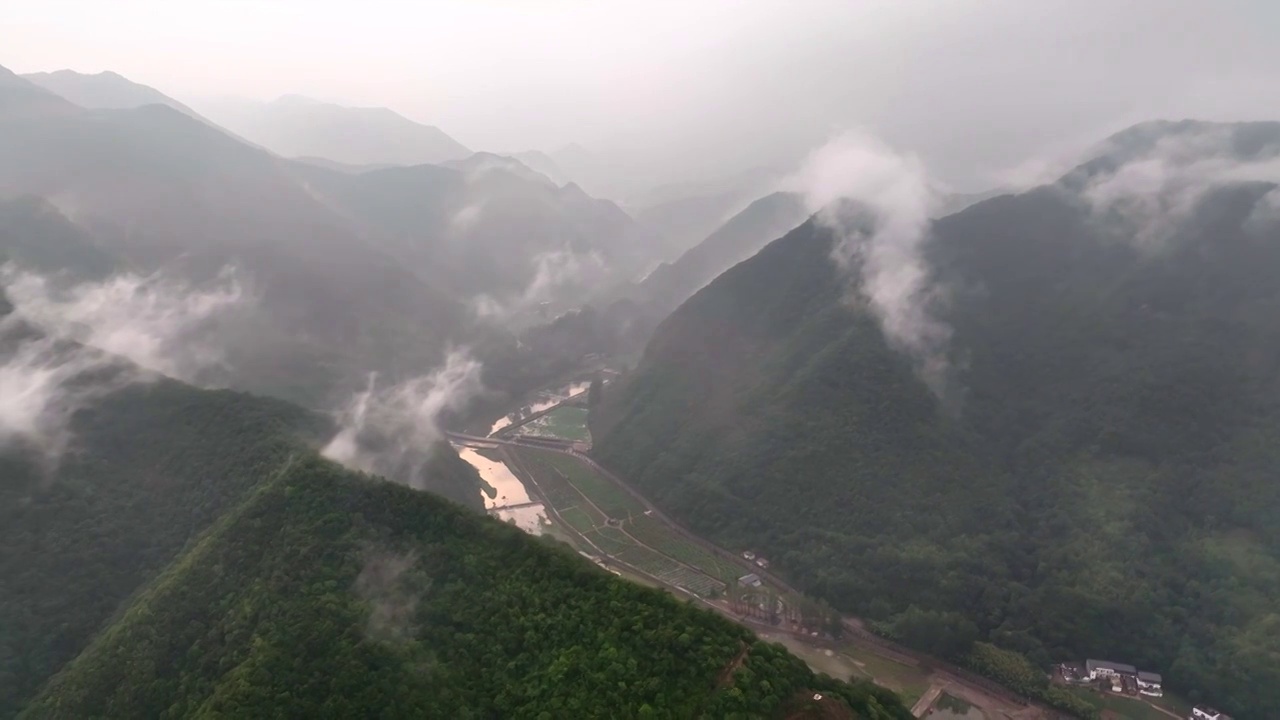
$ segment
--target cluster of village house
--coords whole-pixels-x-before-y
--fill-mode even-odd
[[[745,587],[753,587],[758,588],[763,585],[761,578],[755,573],[749,573],[739,578],[738,583]],[[769,561],[762,557],[758,557],[753,551],[744,551],[741,556],[762,569],[767,569],[769,566]]]
[[[1076,664],[1065,664],[1060,667],[1062,676],[1067,682],[1081,684],[1102,683],[1104,688],[1116,693],[1139,694],[1160,698],[1163,694],[1161,674],[1141,671],[1132,665],[1101,660],[1087,659],[1083,666]],[[1232,720],[1227,714],[1205,706],[1196,706],[1187,720]]]
[[[1088,658],[1082,666],[1078,664],[1063,664],[1060,669],[1064,680],[1070,683],[1081,684],[1100,684],[1103,689],[1109,689],[1113,692],[1134,695],[1140,694],[1156,697],[1162,697],[1162,677],[1158,673],[1139,671],[1132,665]]]

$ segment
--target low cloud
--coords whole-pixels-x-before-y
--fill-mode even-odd
[[[19,315],[52,335],[68,338],[129,359],[135,365],[190,382],[198,382],[203,372],[222,363],[224,354],[216,328],[236,310],[248,307],[250,298],[233,269],[224,270],[212,284],[199,288],[161,274],[146,276],[124,273],[99,282],[89,282],[60,287],[56,280],[7,265],[0,272],[0,279]]]
[[[899,153],[878,139],[862,132],[845,132],[811,154],[798,172],[784,183],[785,188],[802,193],[810,210],[817,213],[817,220],[837,233],[831,256],[840,267],[855,276],[852,300],[865,304],[878,319],[890,345],[913,357],[920,375],[938,395],[943,393],[947,368],[946,349],[952,330],[929,311],[939,295],[922,252],[940,195],[918,157]]]
[[[94,349],[61,340],[39,332],[15,313],[0,319],[0,449],[22,448],[33,453],[48,468],[55,467],[72,440],[70,425],[73,414],[102,396],[145,377],[143,373],[111,356]]]
[[[459,232],[470,230],[479,221],[484,209],[484,202],[476,202],[467,205],[456,212],[451,219],[450,225],[453,230]]]
[[[322,451],[324,456],[356,469],[383,476],[419,489],[425,489],[425,470],[433,445],[444,437],[439,421],[445,412],[459,410],[484,391],[481,379],[481,364],[463,350],[449,352],[444,365],[432,373],[389,386],[379,387],[377,374],[371,375],[365,390],[356,394],[339,414],[340,430]]]
[[[1261,198],[1254,206],[1244,225],[1245,229],[1251,232],[1263,232],[1275,225],[1280,224],[1280,188],[1271,191]]]
[[[553,300],[561,290],[585,284],[607,272],[606,264],[598,252],[576,253],[569,249],[540,253],[534,259],[534,274],[527,286],[519,295],[501,300],[489,295],[480,295],[471,301],[472,311],[481,319],[496,322],[504,322],[519,314],[530,310],[542,303]]]
[[[73,415],[101,397],[127,385],[156,379],[161,373],[189,380],[220,359],[216,344],[204,331],[215,316],[244,299],[238,283],[232,277],[221,278],[214,288],[201,291],[155,276],[120,275],[104,281],[59,287],[48,278],[7,265],[0,269],[0,280],[13,309],[0,320],[0,447],[20,446],[38,453],[48,467],[54,467],[73,440],[70,427]]]
[[[415,619],[419,603],[429,588],[431,582],[417,570],[418,557],[412,550],[403,554],[370,548],[365,548],[362,569],[356,580],[355,592],[369,607],[367,632],[372,639],[388,642],[401,643],[413,639],[417,630]]]
[[[1235,128],[1227,125],[1167,132],[1142,149],[1127,151],[1122,147],[1108,149],[1124,158],[1119,166],[1090,178],[1082,193],[1096,219],[1110,231],[1128,237],[1139,250],[1157,251],[1165,246],[1193,215],[1202,199],[1212,189],[1233,183],[1259,181],[1280,183],[1280,146],[1265,147],[1247,157],[1240,157],[1235,150]]]

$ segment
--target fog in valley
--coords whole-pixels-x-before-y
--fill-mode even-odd
[[[13,0],[0,4],[0,717],[722,717],[1267,719],[1280,707],[1280,483],[1280,47],[1280,4],[1259,1],[827,0],[313,2]]]

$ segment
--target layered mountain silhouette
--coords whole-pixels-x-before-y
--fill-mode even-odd
[[[9,228],[2,250],[21,266],[102,271],[175,276],[198,286],[231,271],[241,280],[257,311],[226,329],[226,364],[213,382],[325,406],[363,384],[373,370],[395,377],[422,373],[437,365],[449,343],[512,342],[494,323],[616,277],[626,278],[644,264],[647,249],[629,217],[610,202],[593,199],[574,186],[559,187],[511,158],[469,154],[454,167],[421,166],[348,173],[281,159],[160,103],[125,109],[85,109],[7,72],[0,79],[0,193],[9,198],[0,228]]]
[[[21,77],[83,108],[98,109],[130,109],[152,104],[165,105],[195,119],[208,122],[191,108],[151,87],[134,82],[116,73],[108,71],[95,74],[87,74],[64,69],[58,71],[25,74]]]
[[[446,162],[466,157],[471,151],[438,128],[413,121],[384,107],[347,107],[289,94],[271,102],[235,101],[208,102],[202,111],[209,117],[232,132],[287,158],[315,157],[355,166],[382,165],[411,165]]]

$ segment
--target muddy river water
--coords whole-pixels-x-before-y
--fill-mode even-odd
[[[546,513],[541,503],[535,503],[522,483],[503,461],[489,458],[472,448],[455,446],[459,456],[474,467],[484,481],[495,490],[493,498],[481,490],[485,507],[498,518],[513,523],[526,532],[539,536],[546,521]]]

